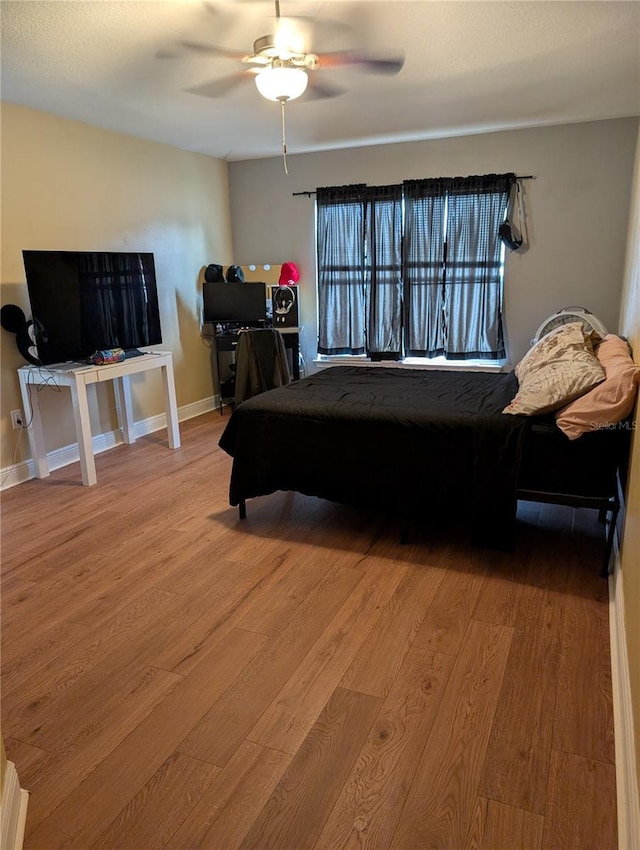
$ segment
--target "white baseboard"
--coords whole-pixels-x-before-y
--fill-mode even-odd
[[[631,695],[624,611],[623,586],[619,553],[616,554],[614,571],[609,578],[609,608],[615,744],[618,823],[618,850],[638,850],[640,846],[640,804],[636,768],[633,709]]]
[[[35,477],[35,467],[32,458],[0,470],[0,490],[4,490],[31,479]],[[54,471],[72,463],[79,461],[79,445],[75,443],[46,453],[50,471]],[[218,403],[217,397],[209,397],[199,401],[180,407],[178,411],[178,421],[185,421],[215,409]],[[134,434],[136,438],[167,428],[166,415],[163,413],[134,423]],[[119,429],[92,437],[94,455],[110,449],[123,443],[122,435]]]
[[[3,780],[3,786],[1,806],[2,812],[0,831],[0,850],[21,850],[23,844],[29,793],[20,788],[18,777],[15,764],[9,761],[6,765]]]

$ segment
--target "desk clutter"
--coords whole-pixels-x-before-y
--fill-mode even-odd
[[[96,351],[87,361],[94,365],[103,365],[122,362],[126,359],[126,352],[121,348],[115,348],[104,350]]]
[[[211,339],[215,388],[218,393],[221,413],[224,401],[236,403],[247,395],[239,377],[240,364],[236,359],[241,349],[240,343],[243,331],[265,331],[262,335],[254,334],[255,340],[267,338],[269,329],[282,333],[282,346],[277,344],[281,371],[287,364],[290,376],[294,381],[300,378],[300,354],[299,335],[301,330],[298,292],[299,270],[294,262],[286,262],[278,266],[229,266],[226,271],[221,264],[209,264],[204,271],[203,296],[203,322],[210,326],[207,336]],[[269,381],[259,383],[266,385]]]
[[[300,320],[298,289],[297,285],[269,286],[263,282],[231,283],[204,280],[203,289],[203,321],[217,325],[237,325],[251,327],[262,324],[267,325],[290,327],[298,327]]]

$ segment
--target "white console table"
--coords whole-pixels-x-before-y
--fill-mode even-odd
[[[49,383],[70,388],[79,451],[83,485],[90,486],[97,483],[97,478],[93,450],[86,388],[90,384],[114,381],[119,422],[125,444],[135,443],[129,376],[155,369],[162,369],[169,447],[175,449],[180,447],[180,439],[171,352],[156,352],[130,358],[120,363],[103,365],[85,365],[71,362],[46,366],[25,366],[18,369],[19,380],[28,435],[37,478],[43,478],[49,476],[49,469],[37,391],[30,391],[30,387]]]

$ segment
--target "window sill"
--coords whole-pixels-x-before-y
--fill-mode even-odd
[[[443,357],[429,358],[410,357],[400,361],[379,361],[373,362],[364,356],[352,356],[346,355],[334,356],[318,355],[312,362],[319,368],[343,365],[380,367],[385,368],[404,368],[434,370],[469,371],[498,372],[505,372],[510,371],[511,367],[509,363],[505,361],[460,360],[455,361],[447,360]]]

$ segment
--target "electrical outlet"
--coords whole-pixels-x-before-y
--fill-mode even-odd
[[[15,431],[21,428],[24,422],[22,411],[20,409],[16,409],[11,411],[10,415],[11,417],[12,427]]]

